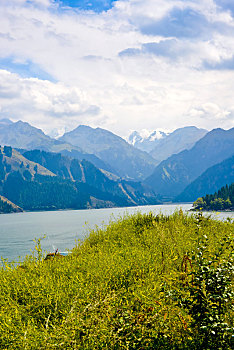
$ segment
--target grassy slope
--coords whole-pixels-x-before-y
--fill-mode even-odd
[[[38,164],[27,159],[21,154],[17,151],[13,149],[12,150],[12,155],[11,157],[7,157],[7,156],[3,154],[3,159],[7,164],[11,165],[11,171],[18,171],[22,172],[26,169],[33,175],[35,175],[35,166],[37,166],[37,173],[41,175],[50,176],[54,176],[56,175],[49,170],[39,164]],[[3,152],[3,147],[0,147],[2,154]],[[21,164],[23,164],[22,168]]]
[[[198,226],[194,217],[189,217],[180,212],[170,217],[146,215],[135,215],[110,223],[106,228],[93,231],[85,241],[77,245],[69,257],[47,261],[41,260],[41,253],[38,247],[38,258],[28,257],[24,263],[24,267],[15,269],[6,264],[6,268],[0,271],[0,349],[179,349],[200,349],[192,343],[196,336],[196,329],[192,328],[192,319],[187,307],[182,307],[175,296],[175,291],[185,297],[190,276],[185,271],[189,264],[183,264],[184,257],[197,247],[198,238],[205,232],[207,236],[208,255],[212,256],[220,244],[222,236],[234,234],[234,223],[203,219]],[[221,258],[230,256],[231,248],[227,246]],[[231,315],[229,310],[226,314],[226,321],[231,324]]]

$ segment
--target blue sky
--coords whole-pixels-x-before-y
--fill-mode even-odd
[[[86,10],[92,10],[96,12],[100,12],[108,10],[112,7],[115,0],[69,0],[56,0],[53,2],[58,3],[59,3],[61,7],[64,6],[69,6],[69,7],[81,9]]]
[[[233,15],[234,13],[234,4],[233,0],[215,0],[215,2],[218,6],[224,10],[230,11]]]
[[[42,70],[39,65],[36,64],[30,61],[21,62],[17,62],[17,60],[13,57],[2,57],[4,58],[0,58],[0,68],[3,69],[10,71],[10,72],[19,74],[22,78],[38,78],[42,80],[44,80],[55,81],[51,75],[47,72]]]
[[[153,130],[158,128],[168,130],[189,125],[210,129],[217,127],[229,128],[234,126],[234,105],[232,92],[234,88],[234,4],[232,0],[102,0],[62,0],[0,0],[0,118],[9,117],[13,120],[25,120],[41,128],[47,132],[70,130],[80,124],[86,124],[96,127],[104,127],[124,137],[131,131],[144,129]]]

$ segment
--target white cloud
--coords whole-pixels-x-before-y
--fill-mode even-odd
[[[99,14],[89,11],[68,10],[59,12],[45,0],[38,0],[29,4],[22,0],[3,1],[0,4],[0,58],[10,57],[15,64],[31,62],[38,68],[38,79],[24,79],[18,75],[1,72],[0,79],[1,110],[2,114],[29,121],[47,131],[57,128],[72,128],[80,123],[106,127],[125,137],[130,129],[151,129],[162,128],[169,129],[192,124],[210,129],[219,126],[222,117],[208,117],[208,115],[220,116],[226,113],[225,125],[229,127],[233,126],[233,113],[228,114],[233,108],[234,71],[231,64],[234,51],[233,35],[234,31],[234,22],[229,10],[218,7],[213,0],[204,1],[144,0],[117,1],[111,10]],[[40,71],[44,71],[54,78],[54,82],[40,80]],[[131,52],[131,55],[119,55],[120,52]],[[214,103],[220,111],[210,108]],[[184,27],[186,36],[180,34]],[[190,18],[195,21],[189,23]],[[173,28],[177,29],[172,33]]]
[[[54,83],[33,78],[20,78],[17,74],[13,74],[5,71],[0,70],[0,104],[1,108],[0,113],[1,117],[8,117],[13,120],[17,120],[21,119],[38,126],[48,132],[56,126],[59,128],[67,126],[74,127],[78,123],[89,123],[93,117],[99,114],[99,108],[88,101],[84,93],[75,87],[71,88],[66,86],[62,83]]]
[[[228,119],[229,115],[230,117],[231,112],[227,110],[221,109],[217,104],[213,103],[206,103],[196,108],[192,108],[189,112],[189,115],[192,117],[200,117],[213,120],[214,119],[216,119],[220,121],[221,122],[224,120]]]

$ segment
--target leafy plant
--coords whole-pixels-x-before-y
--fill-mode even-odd
[[[191,260],[188,258],[191,264],[192,270],[189,274],[192,277],[186,287],[188,294],[182,304],[187,307],[189,314],[192,318],[191,326],[194,336],[194,340],[197,349],[231,349],[234,344],[232,335],[234,331],[231,320],[227,318],[227,312],[232,306],[232,301],[234,296],[232,283],[234,274],[234,260],[233,241],[231,236],[225,236],[221,238],[215,252],[211,254],[208,236],[201,231],[204,219],[200,212],[196,219],[197,228],[196,230],[198,243],[196,249],[191,254]]]

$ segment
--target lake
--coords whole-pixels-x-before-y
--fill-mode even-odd
[[[35,247],[34,239],[46,236],[41,242],[43,250],[49,252],[53,252],[58,248],[60,252],[73,248],[77,240],[82,239],[97,225],[103,227],[111,220],[116,219],[126,213],[132,213],[139,212],[146,213],[151,211],[156,214],[161,212],[167,214],[171,214],[177,209],[182,208],[183,212],[189,210],[193,204],[171,204],[165,205],[143,206],[123,208],[94,209],[90,210],[73,210],[42,212],[27,212],[12,214],[4,214],[0,215],[0,257],[7,258],[11,261],[15,260],[19,262],[19,257],[23,257],[28,254]],[[226,212],[224,213],[213,214],[216,218],[223,219],[230,217],[234,218],[234,212]]]

